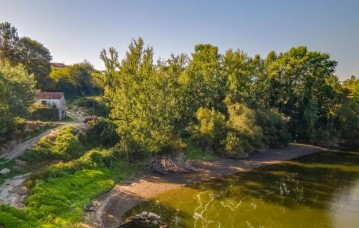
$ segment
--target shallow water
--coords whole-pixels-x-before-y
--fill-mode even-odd
[[[154,200],[141,203],[126,214],[125,217],[144,211],[151,211],[161,215],[163,221],[173,227],[306,227],[332,227],[355,228],[359,227],[359,153],[355,152],[324,151],[305,156],[276,165],[271,165],[208,182],[204,182],[178,189],[169,191],[159,195]]]

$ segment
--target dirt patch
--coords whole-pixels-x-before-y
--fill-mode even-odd
[[[8,204],[14,207],[19,209],[23,209],[25,207],[24,203],[24,199],[28,196],[28,189],[23,185],[28,175],[28,174],[24,175],[19,175],[5,181],[0,187],[0,203],[3,203]]]
[[[139,203],[145,200],[150,199],[163,192],[181,187],[185,185],[208,180],[232,174],[243,171],[248,171],[251,169],[266,165],[273,164],[323,150],[322,148],[308,145],[296,145],[280,149],[271,149],[264,152],[257,152],[252,154],[248,160],[219,159],[214,161],[198,162],[192,162],[195,172],[187,174],[181,174],[161,175],[149,174],[125,184],[118,184],[110,191],[95,201],[95,211],[86,214],[86,222],[89,227],[104,227],[108,228],[117,227],[122,223],[122,216],[126,212]]]

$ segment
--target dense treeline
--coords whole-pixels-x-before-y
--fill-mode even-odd
[[[50,62],[52,58],[49,50],[40,43],[27,37],[18,38],[16,29],[8,23],[0,23],[1,96],[0,138],[7,134],[17,117],[26,117],[28,108],[34,100],[36,92],[40,90],[64,92],[67,99],[104,94],[100,101],[106,100],[106,105],[100,104],[106,116],[109,105],[111,119],[116,123],[119,140],[118,146],[123,153],[136,157],[153,153],[182,150],[188,140],[210,151],[220,154],[237,157],[260,148],[284,146],[291,140],[301,142],[332,146],[342,143],[356,146],[358,142],[358,101],[359,81],[354,75],[342,84],[334,74],[337,62],[331,59],[329,54],[309,50],[305,47],[297,47],[283,53],[270,52],[264,59],[258,55],[251,57],[241,50],[228,49],[224,54],[218,52],[218,47],[208,44],[197,44],[191,56],[185,54],[171,55],[169,59],[154,61],[152,47],[145,47],[142,39],[133,40],[124,59],[120,60],[117,51],[112,48],[103,51],[100,56],[106,67],[105,72],[98,72],[88,61],[61,68],[52,68]],[[15,88],[24,86],[28,88],[26,92]],[[17,86],[7,86],[12,79]]]
[[[337,62],[331,59],[329,54],[309,50],[304,46],[293,48],[284,53],[270,52],[264,59],[258,55],[251,57],[241,50],[229,50],[220,55],[217,47],[209,44],[197,44],[191,57],[184,54],[173,55],[167,60],[153,61],[153,49],[144,45],[144,41],[140,38],[131,43],[124,59],[121,62],[115,49],[103,50],[100,56],[106,67],[104,82],[104,95],[112,108],[110,116],[118,125],[118,133],[121,138],[119,145],[121,151],[133,156],[179,150],[183,147],[183,138],[190,138],[207,150],[236,157],[259,148],[285,146],[291,138],[296,141],[331,146],[341,143],[357,144],[359,112],[355,86],[358,80],[353,77],[342,85],[334,74]],[[354,97],[347,97],[350,93]]]

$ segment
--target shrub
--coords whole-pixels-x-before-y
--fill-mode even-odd
[[[34,103],[30,108],[30,119],[34,120],[49,121],[55,121],[59,120],[59,116],[58,109],[55,107],[57,106],[49,106],[43,105],[39,103]]]
[[[94,146],[98,146],[111,147],[118,143],[120,139],[120,138],[116,130],[118,128],[117,127],[111,120],[103,118],[100,118],[96,121],[91,121],[88,128],[86,130],[85,135],[82,135],[81,140],[83,143],[90,144]]]
[[[197,121],[198,119],[198,124],[195,128],[195,137],[197,142],[199,142],[200,146],[205,148],[206,151],[213,151],[219,154],[223,154],[223,148],[221,142],[225,139],[228,129],[226,122],[225,116],[219,112],[213,109],[209,109],[201,107],[196,113]]]
[[[256,110],[256,119],[259,125],[261,126],[263,134],[262,140],[261,140],[264,145],[271,148],[282,147],[287,146],[291,138],[287,127],[288,119],[286,118],[276,110],[264,109],[260,108]]]

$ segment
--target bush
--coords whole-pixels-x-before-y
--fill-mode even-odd
[[[30,108],[30,119],[34,120],[47,121],[55,121],[59,120],[59,116],[58,109],[55,107],[57,106],[49,106],[43,105],[39,103],[34,103]]]
[[[120,139],[120,138],[116,130],[118,128],[117,127],[111,120],[103,118],[100,118],[96,121],[90,121],[89,126],[86,130],[85,134],[81,136],[81,139],[82,143],[86,144],[90,144],[93,146],[98,146],[111,147],[118,143]]]
[[[273,148],[282,147],[287,146],[291,138],[290,134],[287,127],[288,119],[286,118],[276,110],[262,109],[256,109],[256,119],[258,123],[261,127],[263,132],[262,143],[268,147]]]
[[[223,154],[223,147],[221,143],[225,138],[228,130],[228,127],[226,123],[226,119],[224,115],[217,111],[213,109],[209,109],[201,107],[196,113],[197,121],[198,119],[198,124],[195,128],[195,139],[199,144],[202,147],[207,151],[211,152],[215,152],[219,154]]]
[[[259,109],[255,110],[250,108],[245,104],[236,103],[232,104],[227,100],[227,105],[228,119],[222,114],[213,109],[200,108],[196,114],[198,125],[195,126],[194,135],[197,142],[205,151],[213,151],[220,155],[224,155],[228,157],[239,158],[245,157],[246,153],[250,153],[257,149],[269,147],[280,147],[285,146],[289,143],[290,135],[287,129],[287,120],[277,112],[273,110]]]

